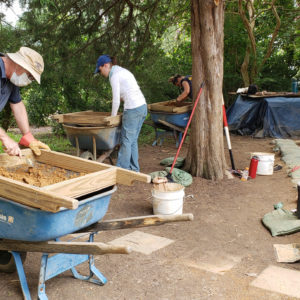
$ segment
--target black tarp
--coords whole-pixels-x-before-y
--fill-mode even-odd
[[[255,137],[274,137],[278,138],[299,137],[300,135],[300,97],[276,97],[254,98],[242,95],[239,95],[235,102],[229,107],[226,113],[229,127],[229,130],[240,135],[251,135]]]

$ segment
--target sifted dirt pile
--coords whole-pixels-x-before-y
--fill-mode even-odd
[[[85,173],[78,173],[74,172],[61,168],[36,162],[35,162],[33,166],[28,166],[27,164],[21,165],[17,167],[9,168],[0,167],[0,175],[9,178],[29,184],[34,186],[41,187],[53,184],[67,180],[73,178],[86,175]]]
[[[191,102],[169,102],[163,105],[167,106],[176,107],[180,107],[192,104]]]

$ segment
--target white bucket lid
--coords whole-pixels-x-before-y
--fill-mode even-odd
[[[251,155],[251,157],[256,156],[275,156],[275,154],[273,153],[257,152],[252,152]]]

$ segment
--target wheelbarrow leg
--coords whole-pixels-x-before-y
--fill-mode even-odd
[[[103,274],[97,269],[94,263],[94,256],[92,255],[88,255],[89,259],[88,257],[89,262],[90,274],[87,276],[83,276],[78,273],[75,267],[72,267],[71,269],[73,276],[77,279],[78,279],[91,282],[92,283],[97,284],[101,286],[105,284],[107,281],[107,280]],[[89,242],[93,242],[94,240],[94,234],[92,233],[89,238]],[[98,278],[98,279],[91,278],[94,276]]]
[[[80,151],[78,138],[79,137],[75,136],[76,148],[76,156],[79,157],[80,155]]]
[[[104,285],[107,281],[103,274],[95,267],[93,255],[79,254],[66,254],[62,253],[54,255],[50,257],[46,253],[42,255],[38,291],[38,300],[47,300],[45,289],[45,282],[50,279],[70,269],[73,275],[77,279],[88,281],[92,283],[100,285]],[[75,267],[80,264],[87,261],[89,261],[90,274],[86,276],[80,275],[77,271]],[[94,242],[94,233],[89,235],[89,242]],[[98,279],[91,278],[94,276],[98,278]]]
[[[96,144],[96,140],[95,136],[92,137],[93,143],[93,160],[96,161],[97,159],[97,151]]]
[[[39,279],[38,288],[38,299],[41,300],[48,300],[45,290],[45,281],[47,280],[46,277],[46,273],[48,258],[48,254],[43,254],[41,259],[41,263]]]
[[[24,270],[23,265],[20,254],[21,253],[13,251],[11,252],[14,258],[18,274],[20,282],[23,295],[24,299],[27,300],[31,300],[31,298],[27,282],[26,277]]]

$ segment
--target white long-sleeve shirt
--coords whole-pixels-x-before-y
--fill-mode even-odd
[[[109,79],[112,89],[112,93],[113,97],[112,102],[112,111],[111,115],[116,117],[120,104],[120,100],[124,100],[124,109],[133,109],[146,104],[145,98],[133,74],[129,71],[119,66],[115,65],[112,68],[109,74]]]

